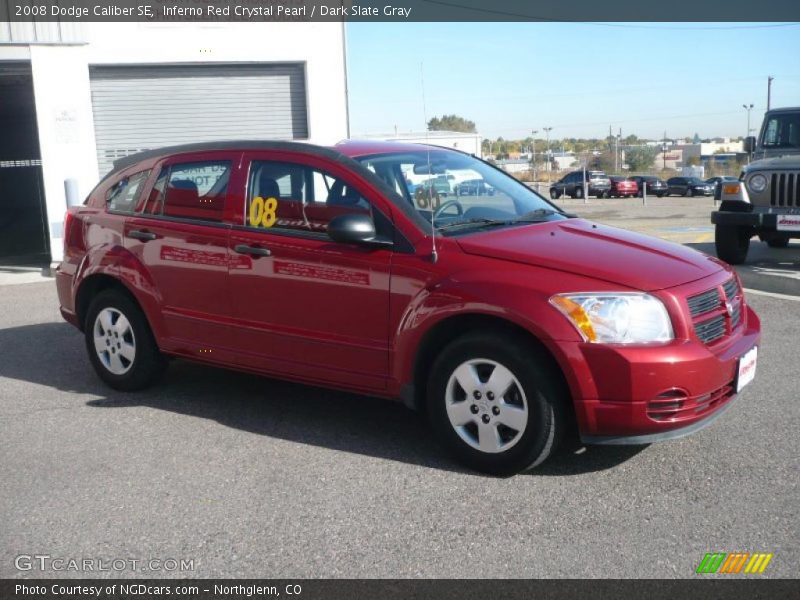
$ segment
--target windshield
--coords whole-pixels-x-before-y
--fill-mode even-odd
[[[762,142],[762,146],[766,148],[800,148],[800,113],[788,113],[770,116],[765,124]]]
[[[426,221],[432,221],[440,231],[451,233],[492,226],[510,226],[518,224],[569,218],[555,206],[512,177],[486,163],[471,156],[452,151],[436,149],[429,151],[391,153],[355,158],[381,178],[419,212]]]

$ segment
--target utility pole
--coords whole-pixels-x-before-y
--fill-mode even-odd
[[[771,85],[774,78],[775,77],[769,76],[768,77],[768,84],[767,105],[767,110],[770,110],[771,102]]]
[[[665,129],[663,138],[662,145],[663,170],[666,170],[666,165],[667,137],[667,133]]]
[[[531,164],[532,166],[531,170],[534,183],[536,180],[536,157],[535,153],[536,149],[535,147],[536,141],[536,137],[535,137],[539,130],[532,130],[532,138],[533,136],[532,145],[532,160]]]

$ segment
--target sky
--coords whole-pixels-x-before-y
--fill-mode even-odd
[[[453,113],[474,121],[483,137],[512,139],[525,138],[538,129],[537,137],[544,138],[543,127],[552,127],[551,140],[563,137],[606,137],[611,124],[614,133],[659,139],[667,132],[667,137],[734,137],[746,134],[747,112],[742,105],[752,103],[751,130],[759,127],[766,105],[768,75],[773,76],[772,106],[800,106],[800,24],[714,23],[347,23],[347,45],[351,134],[424,131],[426,118]]]

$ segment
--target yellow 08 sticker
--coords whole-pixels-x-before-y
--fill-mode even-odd
[[[271,228],[276,221],[276,216],[277,202],[276,198],[272,197],[265,199],[257,195],[251,202],[249,210],[249,226]]]

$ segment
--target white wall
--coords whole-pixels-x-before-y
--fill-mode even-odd
[[[77,179],[80,200],[88,194],[97,182],[97,162],[88,73],[86,58],[86,48],[82,46],[32,46],[30,50],[39,137],[52,259],[59,262],[63,257],[63,217],[66,209],[64,181],[69,178]]]
[[[343,24],[339,23],[209,23],[156,24],[136,23],[86,23],[82,32],[86,45],[31,45],[30,50],[48,217],[50,225],[52,259],[58,262],[62,257],[62,227],[65,208],[64,179],[76,178],[81,199],[89,193],[98,180],[98,173],[89,77],[89,65],[240,62],[304,62],[306,66],[310,142],[326,145],[333,144],[348,137]],[[0,60],[11,53],[19,54],[19,47],[0,46]]]

